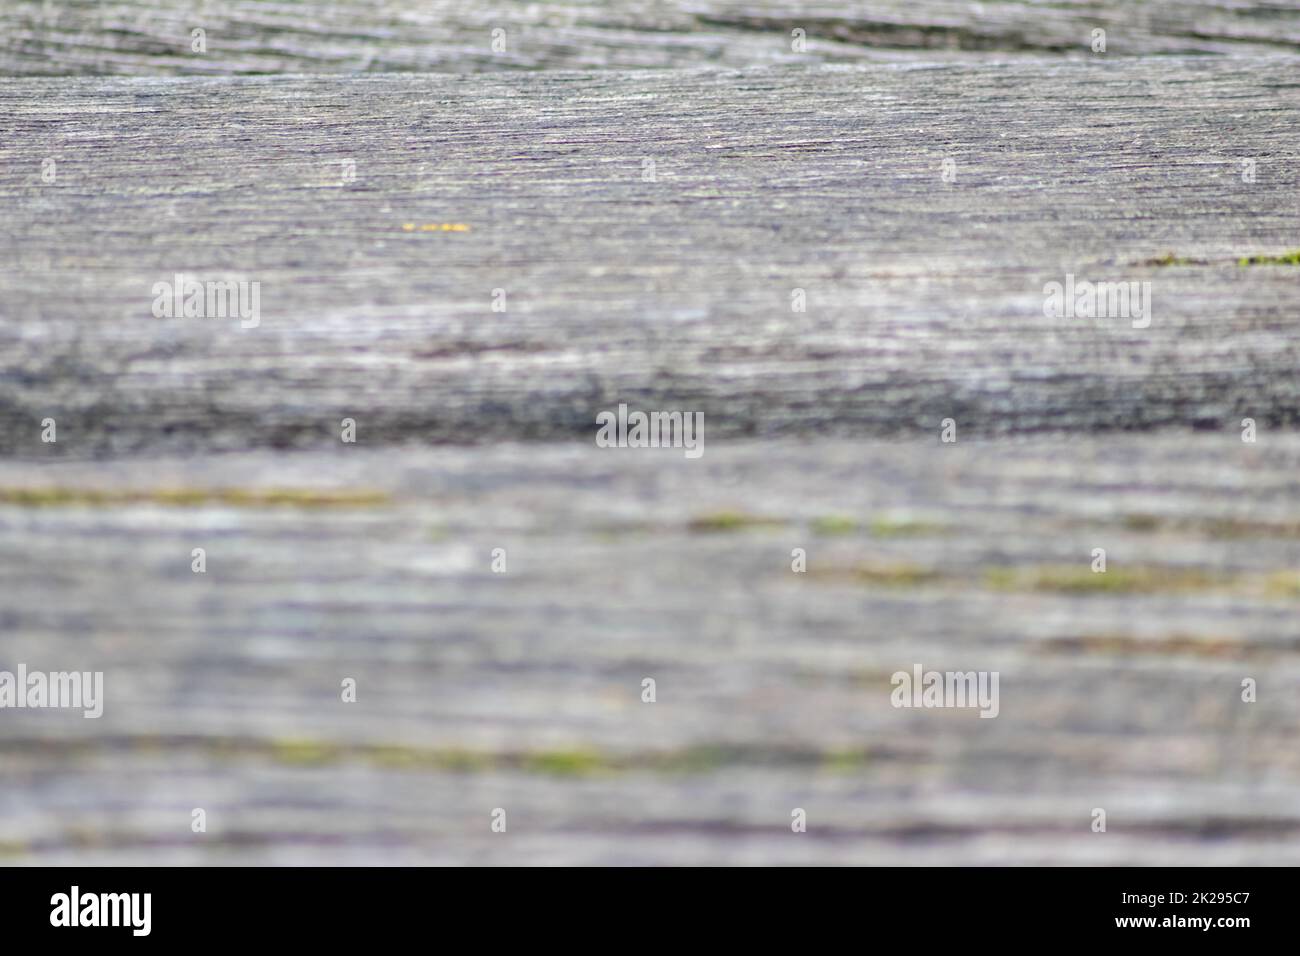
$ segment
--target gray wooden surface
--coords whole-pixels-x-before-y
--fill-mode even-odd
[[[1062,3],[919,0],[824,0],[813,5],[784,0],[615,0],[565,0],[561,2],[433,0],[280,0],[7,0],[0,8],[0,73],[66,75],[71,73],[176,74],[391,71],[466,72],[549,69],[629,69],[708,66],[743,67],[777,63],[1003,59],[1031,54],[1090,60],[1094,29],[1105,30],[1109,58],[1176,55],[1245,56],[1300,53],[1300,8],[1293,2],[1241,3],[1228,0],[1108,0]],[[192,30],[205,30],[206,52],[192,51]],[[505,49],[493,50],[493,30],[504,30]],[[795,29],[804,30],[804,50],[792,50]]]
[[[70,502],[3,506],[6,656],[106,672],[107,705],[99,721],[60,711],[8,711],[1,726],[0,844],[11,862],[892,863],[1297,863],[1300,550],[1300,443],[1293,434],[1246,447],[1232,435],[1172,433],[985,442],[727,441],[698,459],[565,443],[305,452],[2,467],[3,487],[81,489],[288,488],[385,495],[368,505],[271,507],[141,501],[109,509]],[[1001,715],[893,709],[889,675],[919,662],[928,668],[999,670]],[[1087,571],[1092,547],[1108,548],[1107,576]],[[191,548],[208,549],[208,574],[190,573]],[[808,834],[789,832],[792,808],[808,811]],[[358,703],[340,702],[341,678],[358,680]],[[190,811],[207,810],[209,833],[190,833]],[[1240,702],[1242,678],[1258,680],[1258,703]],[[640,703],[642,678],[657,680],[657,703]],[[794,547],[808,551],[808,573],[790,572]],[[488,830],[495,807],[508,810],[506,834]],[[488,570],[496,547],[507,549],[507,574]],[[1089,831],[1095,807],[1108,811],[1107,833]]]
[[[1297,243],[1300,101],[1294,59],[922,68],[773,68],[747,73],[566,74],[226,80],[0,80],[0,191],[10,212],[0,290],[8,320],[0,333],[0,450],[22,456],[321,446],[352,416],[364,442],[487,442],[509,438],[590,440],[595,411],[622,402],[705,411],[710,436],[934,433],[945,416],[960,420],[964,436],[1177,425],[1226,429],[1247,415],[1275,427],[1299,421],[1294,267],[1237,265],[1241,255],[1282,253]],[[152,287],[178,274],[261,282],[261,327],[243,330],[235,320],[155,320]],[[1070,273],[1097,281],[1150,281],[1154,321],[1142,330],[1121,319],[1046,319],[1043,286]],[[34,426],[57,410],[66,439],[34,449]],[[404,225],[465,224],[466,232],[405,231]],[[41,183],[42,159],[55,159],[57,183]],[[804,289],[809,310],[792,313],[791,290]],[[1256,182],[1242,182],[1242,158],[1257,160]],[[1171,253],[1201,265],[1150,265]],[[507,313],[493,312],[493,289],[505,289]],[[955,161],[955,182],[941,180],[944,159]]]
[[[1046,41],[890,42],[849,32],[813,59],[913,57],[914,62],[830,65],[759,51],[776,6],[716,3],[661,36],[630,6],[626,35],[605,7],[530,7],[538,42],[516,67],[738,66],[744,69],[294,77],[0,78],[0,665],[105,671],[106,714],[0,710],[0,863],[1300,863],[1300,421],[1296,266],[1238,264],[1297,247],[1299,107],[1292,8],[1206,6],[1175,31],[1167,5],[1148,5],[1140,54],[1200,43],[1231,56],[1077,58]],[[213,71],[346,69],[357,49],[375,49],[371,69],[500,70],[478,52],[448,53],[487,22],[427,5],[393,7],[402,29],[381,43],[382,21],[340,2],[325,25],[225,47]],[[37,38],[0,40],[0,67],[9,72],[189,72],[198,66],[146,48],[136,27],[58,46],[47,24]],[[705,412],[705,455],[594,447],[595,414],[618,404]],[[892,709],[889,674],[912,667],[1001,672],[1001,715]],[[261,282],[262,321],[154,318],[151,286],[176,274]],[[1065,277],[1152,282],[1153,323],[1043,317],[1043,286]],[[210,4],[241,26],[298,15],[299,4]],[[1093,10],[1043,7],[1008,19],[1050,36]],[[968,4],[898,9],[971,20]],[[989,31],[1012,5],[986,4],[974,23]],[[29,24],[39,5],[14,3],[0,17]],[[85,8],[64,4],[61,30],[76,30]],[[357,445],[338,441],[341,418],[357,420]],[[1108,549],[1107,575],[1088,571],[1095,547]],[[808,811],[808,833],[790,833],[792,808]],[[58,420],[58,444],[40,442],[45,417]],[[957,443],[938,441],[945,417],[958,421]],[[206,575],[189,570],[194,547],[208,551]],[[658,702],[641,703],[642,678],[656,678]],[[191,833],[192,809],[208,811],[208,833]],[[791,549],[807,550],[808,573],[791,572]],[[507,833],[489,831],[493,808],[507,809]],[[344,677],[358,680],[358,702],[339,700]],[[825,21],[866,23],[831,3]],[[1090,832],[1095,807],[1108,810],[1107,833]],[[493,548],[507,550],[507,574],[491,572]],[[181,23],[150,9],[150,31]]]

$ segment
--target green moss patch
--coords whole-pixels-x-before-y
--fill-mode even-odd
[[[1093,572],[1087,564],[1080,566],[1040,566],[991,568],[986,574],[985,581],[990,589],[1002,591],[1032,591],[1080,594],[1103,593],[1158,593],[1196,591],[1232,583],[1232,579],[1217,578],[1199,569],[1162,566],[1110,567],[1106,572]]]
[[[1238,260],[1238,265],[1242,267],[1260,265],[1300,265],[1300,248],[1278,255],[1258,255],[1242,257]]]
[[[789,523],[782,519],[760,516],[737,511],[719,511],[694,518],[687,524],[690,531],[704,533],[735,532],[754,529],[778,527]]]
[[[34,508],[53,507],[104,507],[142,505],[177,507],[196,507],[215,506],[239,508],[355,508],[380,506],[391,503],[391,497],[383,492],[367,490],[345,491],[281,488],[258,489],[218,488],[214,489],[178,488],[115,490],[56,487],[0,488],[0,504]]]

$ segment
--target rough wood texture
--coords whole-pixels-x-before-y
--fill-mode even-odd
[[[952,416],[972,435],[1180,426],[1229,429],[1246,416],[1273,427],[1300,421],[1294,267],[1238,265],[1239,256],[1282,252],[1296,243],[1300,96],[1291,62],[1163,61],[1103,66],[771,69],[747,74],[628,74],[227,80],[11,80],[0,84],[0,196],[11,211],[0,278],[0,450],[15,456],[322,446],[336,440],[339,420],[353,416],[371,444],[590,438],[594,412],[626,400],[641,407],[703,410],[711,436],[823,434],[912,436]],[[261,323],[153,318],[154,284],[176,275],[261,282]],[[1043,286],[1066,278],[1151,281],[1152,322],[1045,318]],[[33,445],[41,419],[59,418],[67,444]],[[404,225],[466,224],[466,232],[405,232]],[[57,183],[41,184],[42,158],[56,160]],[[1257,159],[1256,182],[1242,182],[1240,159]],[[792,313],[791,290],[804,289],[809,311]],[[492,312],[493,289],[505,289],[508,312]],[[1150,265],[1169,253],[1203,264]],[[955,160],[956,182],[941,180],[943,159]],[[654,160],[656,182],[643,181],[644,161]]]
[[[1295,247],[1299,102],[1293,58],[863,67],[782,66],[722,72],[271,78],[12,79],[0,82],[0,557],[0,665],[104,670],[109,698],[100,721],[61,711],[0,711],[0,860],[22,863],[1300,863],[1300,570],[1296,267],[1236,263]],[[593,447],[595,413],[617,404],[705,412],[705,456]],[[1001,672],[1001,715],[892,709],[889,676],[912,667]],[[152,285],[177,273],[261,282],[262,322],[154,318]],[[1065,277],[1152,282],[1153,323],[1044,318],[1042,286]],[[359,444],[338,442],[340,418],[357,419]],[[959,442],[938,442],[941,418],[958,420]],[[492,808],[508,809],[508,834],[488,831]],[[809,833],[790,833],[791,808],[808,810]],[[40,443],[42,418],[58,419],[58,444]],[[359,680],[358,703],[339,701],[342,678]],[[1256,445],[1239,440],[1243,416],[1260,424]],[[189,831],[193,807],[208,811],[208,834]],[[1095,547],[1108,549],[1107,575],[1088,570]],[[207,548],[208,574],[190,573],[194,547]],[[1091,833],[1092,808],[1108,810],[1108,833]],[[656,704],[640,703],[642,678],[658,680]],[[791,549],[807,549],[808,573],[790,571]],[[1259,681],[1259,702],[1241,702],[1243,678]],[[490,310],[492,289],[508,290],[508,312]],[[496,547],[507,549],[508,573],[489,570]]]
[[[920,52],[928,58],[1002,58],[1029,53],[1091,58],[1092,30],[1105,29],[1109,58],[1143,55],[1250,55],[1300,52],[1300,9],[1293,2],[1240,4],[1231,0],[1136,2],[1125,0],[1044,5],[1025,1],[973,3],[953,0],[831,0],[811,6],[787,0],[701,0],[681,4],[636,0],[542,3],[513,0],[482,5],[458,0],[332,0],[326,3],[251,1],[178,3],[141,0],[10,0],[0,10],[0,73],[63,75],[71,73],[175,74],[390,71],[476,71],[709,66],[739,67],[776,63],[913,59]],[[192,53],[191,30],[206,31],[206,53]],[[792,50],[792,30],[805,30],[806,50]],[[492,30],[505,29],[505,50],[493,52]]]

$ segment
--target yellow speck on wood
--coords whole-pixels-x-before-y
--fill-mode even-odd
[[[466,232],[470,230],[470,225],[463,223],[428,223],[424,224],[406,223],[402,227],[403,231],[410,232],[416,231],[427,232]]]

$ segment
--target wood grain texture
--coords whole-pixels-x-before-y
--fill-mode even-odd
[[[6,78],[0,90],[0,665],[105,671],[106,714],[0,710],[0,863],[1299,863],[1300,457],[1296,267],[1238,264],[1295,248],[1299,141],[1294,60],[1286,56],[1083,61],[1019,56],[1012,62],[752,66],[733,71],[591,71],[469,76]],[[914,665],[1002,673],[1001,715],[893,709],[889,675]],[[705,412],[705,455],[594,447],[595,414],[618,404]],[[1152,324],[1044,317],[1043,284],[1065,277],[1152,282]],[[262,321],[154,318],[152,286],[175,275],[260,282]],[[340,418],[357,419],[358,444],[338,442]],[[488,831],[493,807],[509,810],[508,834]],[[790,833],[791,808],[808,810],[809,833]],[[1088,571],[1095,547],[1108,549],[1107,576]],[[959,442],[939,443],[942,418],[957,419]],[[192,808],[208,810],[209,833],[190,832]],[[42,418],[58,420],[58,444],[40,442]],[[342,678],[358,679],[358,703],[340,702]],[[1092,808],[1108,810],[1108,833],[1090,832]],[[658,680],[658,702],[640,702],[642,678]],[[1241,418],[1257,420],[1258,442],[1240,441]],[[190,572],[194,547],[207,549],[208,573]],[[807,550],[808,573],[790,571],[793,548]],[[1259,681],[1258,702],[1240,701],[1245,677]],[[496,547],[507,549],[508,573],[490,571]]]
[[[1107,31],[1106,56],[1295,54],[1300,51],[1300,9],[1292,2],[1240,3],[1233,0],[1039,3],[1021,1],[972,3],[955,0],[830,0],[812,6],[781,0],[699,0],[680,4],[651,0],[465,3],[461,0],[331,0],[325,3],[261,0],[186,2],[147,0],[9,0],[0,10],[0,74],[196,74],[377,71],[464,72],[551,69],[625,69],[712,66],[731,68],[780,63],[890,61],[915,59],[996,59],[1034,54],[1091,59],[1094,28]],[[191,50],[191,30],[206,31],[206,52]],[[807,45],[800,53],[791,49],[793,29],[803,29]],[[505,50],[493,52],[492,30],[505,30]]]
[[[99,721],[64,712],[7,711],[0,723],[0,844],[10,862],[864,863],[1297,864],[1300,767],[1293,741],[1300,722],[1300,444],[1294,434],[1244,446],[1235,435],[1170,434],[1011,442],[725,442],[701,457],[565,443],[423,450],[365,449],[0,467],[0,488],[131,489],[276,488],[383,491],[388,501],[363,507],[258,507],[227,504],[0,505],[5,652],[15,660],[104,670],[108,702]],[[991,669],[1001,673],[1000,716],[891,708],[890,674],[918,663],[939,670]],[[1108,548],[1108,575],[1088,571],[1091,548]],[[209,833],[189,832],[190,808],[208,810]],[[190,573],[190,550],[208,549],[208,574]],[[808,811],[808,835],[789,832],[792,808]],[[489,832],[492,808],[508,810],[508,834]],[[341,678],[358,680],[358,703],[340,702]],[[1240,701],[1242,678],[1258,680],[1258,703]],[[1108,832],[1091,833],[1092,808],[1108,810]],[[657,703],[640,702],[642,678],[657,679]],[[808,551],[808,573],[791,573],[794,547]],[[507,574],[490,572],[494,547],[508,552]]]
[[[1240,256],[1283,252],[1296,242],[1300,102],[1290,62],[1164,61],[1102,67],[1031,64],[981,68],[776,68],[747,74],[693,73],[247,80],[13,80],[0,84],[0,196],[11,211],[0,275],[0,449],[13,456],[56,453],[34,442],[42,418],[56,416],[69,439],[59,455],[320,446],[334,441],[339,420],[355,417],[371,443],[588,438],[595,412],[621,402],[706,412],[711,435],[913,435],[953,416],[973,435],[1181,426],[1224,429],[1249,416],[1276,428],[1300,421],[1294,267],[1239,266]],[[155,319],[153,286],[177,275],[260,282],[261,327],[241,330],[238,320]],[[1043,287],[1070,274],[1093,281],[1150,281],[1153,322],[1045,318]],[[466,224],[466,232],[404,231],[428,223]],[[57,183],[41,183],[42,159],[56,160]],[[1257,160],[1256,182],[1242,182],[1242,158]],[[792,290],[805,290],[808,312],[792,313]],[[493,312],[493,289],[505,290],[507,313]],[[1199,265],[1151,265],[1171,253]],[[946,158],[955,161],[955,182],[940,178]]]

